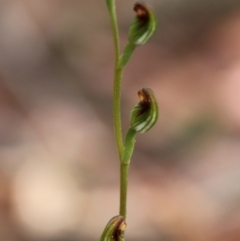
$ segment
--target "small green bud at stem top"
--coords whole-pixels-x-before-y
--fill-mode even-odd
[[[140,101],[134,108],[131,113],[131,118],[130,120],[131,124],[131,128],[138,132],[142,133],[146,132],[154,126],[158,118],[158,107],[156,99],[153,92],[150,88],[143,88],[142,90],[138,91],[138,96],[140,100]]]
[[[132,25],[130,26],[129,33],[129,43],[131,43],[137,45],[142,45],[144,44],[152,37],[156,30],[157,26],[157,20],[156,15],[152,8],[149,5],[141,3],[136,3],[134,6],[134,11],[136,12],[136,16],[133,21]]]

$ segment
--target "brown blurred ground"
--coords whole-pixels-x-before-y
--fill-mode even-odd
[[[113,50],[109,19],[104,1],[25,0],[21,1],[0,1],[0,230],[0,241],[31,241],[36,240],[53,241],[98,240],[107,221],[118,213],[118,163],[112,125],[112,98]],[[136,92],[143,87],[151,87],[156,94],[160,109],[160,117],[156,126],[148,133],[137,137],[136,149],[132,161],[129,184],[127,232],[126,240],[173,241],[240,241],[240,41],[240,0],[215,0],[157,1],[151,0],[151,4],[156,10],[159,20],[158,32],[147,46],[138,48],[124,74],[122,110],[124,131],[128,129],[130,109],[138,102]],[[135,1],[117,1],[121,41],[123,45],[127,40],[128,27],[133,17],[132,6]]]

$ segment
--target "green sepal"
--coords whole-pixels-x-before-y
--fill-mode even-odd
[[[101,236],[100,241],[124,241],[123,234],[124,230],[125,230],[127,225],[126,225],[124,217],[123,217],[119,215],[114,217],[108,222],[108,223],[105,228]]]
[[[140,3],[136,3],[134,6],[134,10],[136,13],[136,15],[130,27],[129,32],[129,37],[128,39],[130,43],[137,45],[142,45],[144,44],[152,37],[156,30],[157,26],[157,18],[155,13],[153,9],[147,4]]]
[[[133,129],[137,132],[143,133],[148,131],[149,130],[154,126],[157,121],[158,117],[158,105],[155,96],[153,92],[150,88],[143,88],[142,90],[138,91],[138,96],[140,100],[140,101],[133,109],[131,113],[130,124],[131,122],[131,128]]]

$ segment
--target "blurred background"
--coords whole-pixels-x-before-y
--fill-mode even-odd
[[[98,240],[108,220],[118,214],[119,196],[119,166],[113,132],[112,110],[113,48],[110,20],[104,1],[50,0],[0,0],[0,241],[91,241]],[[240,241],[240,30],[240,0],[147,0],[156,10],[159,21],[158,31],[148,44],[137,49],[124,74],[122,94],[122,115],[124,133],[128,129],[130,110],[138,102],[137,91],[143,87],[154,89],[160,109],[160,117],[156,126],[148,133],[137,136],[136,150],[132,159],[129,182],[128,209],[126,240],[141,241]],[[122,48],[127,41],[128,28],[134,16],[132,8],[135,1],[117,1],[117,7]]]

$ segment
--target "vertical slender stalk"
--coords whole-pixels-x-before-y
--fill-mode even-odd
[[[113,0],[108,0],[108,7],[110,15],[113,34],[115,56],[114,77],[113,98],[114,126],[116,142],[118,150],[119,157],[121,160],[121,157],[123,149],[122,130],[121,123],[121,82],[123,70],[119,65],[120,53],[119,40],[119,36],[117,23],[116,12],[116,8],[115,1]]]
[[[129,164],[127,164],[121,163],[120,166],[120,206],[119,215],[124,216],[122,217],[126,218],[127,210],[127,194],[128,180]]]
[[[119,215],[110,220],[105,229],[101,237],[100,241],[106,241],[113,240],[124,241],[124,231],[126,227],[124,220],[126,219],[127,211],[127,199],[128,177],[130,162],[134,149],[135,139],[137,132],[146,132],[155,124],[158,114],[157,104],[150,101],[155,101],[153,94],[150,89],[145,88],[138,92],[138,95],[140,99],[140,103],[136,106],[134,108],[131,113],[131,125],[125,137],[124,144],[123,142],[121,120],[121,83],[124,68],[130,59],[137,45],[141,45],[147,42],[155,31],[156,27],[156,19],[154,13],[148,6],[138,3],[134,5],[134,10],[137,15],[130,28],[130,38],[121,56],[120,55],[119,36],[116,13],[116,5],[115,0],[105,0],[110,14],[113,36],[115,56],[114,73],[113,100],[114,128],[115,132],[115,136],[120,162],[120,206]],[[151,19],[152,24],[148,23]]]
[[[118,68],[116,65],[115,69],[114,84],[114,97],[113,104],[114,124],[115,136],[118,150],[119,158],[120,160],[122,155],[123,149],[122,130],[121,121],[121,86],[122,72],[123,72],[121,68]]]

